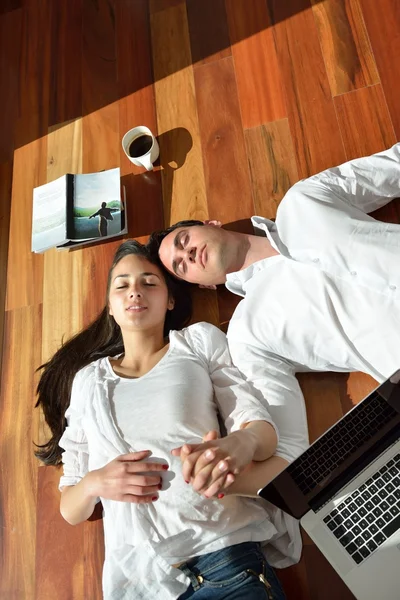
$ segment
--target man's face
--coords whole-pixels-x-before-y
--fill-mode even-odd
[[[218,226],[211,225],[195,226],[178,228],[168,234],[161,243],[159,251],[159,257],[166,269],[172,273],[178,278],[193,283],[204,285],[214,285],[225,283],[226,279],[228,259],[228,248],[226,232]]]

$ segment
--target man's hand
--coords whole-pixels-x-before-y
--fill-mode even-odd
[[[244,429],[230,434],[224,438],[216,439],[216,432],[210,432],[206,435],[202,444],[194,445],[186,444],[182,447],[173,449],[172,454],[181,458],[184,479],[192,484],[193,488],[199,493],[207,497],[218,495],[221,496],[221,490],[225,489],[235,480],[234,476],[242,472],[252,461],[258,443],[250,430]]]

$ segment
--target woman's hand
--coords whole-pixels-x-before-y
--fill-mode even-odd
[[[151,453],[150,451],[140,451],[119,456],[100,469],[89,472],[86,477],[86,487],[89,495],[97,497],[101,497],[112,500],[135,503],[137,504],[153,502],[158,499],[158,492],[161,488],[162,481],[159,473],[168,469],[168,465],[154,462],[145,462]]]
[[[220,491],[227,488],[234,480],[234,476],[242,472],[252,461],[257,448],[257,440],[250,429],[242,429],[223,438],[210,440],[196,446],[185,445],[172,451],[173,456],[181,456],[183,477],[186,481],[191,483],[194,489],[199,493],[208,497],[219,495],[221,497]]]

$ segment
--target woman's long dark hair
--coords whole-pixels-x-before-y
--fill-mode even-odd
[[[164,327],[164,337],[168,336],[169,332],[175,329],[179,330],[189,322],[192,312],[192,301],[188,285],[171,277],[161,265],[156,251],[132,239],[122,243],[116,251],[108,277],[106,297],[106,305],[95,321],[82,331],[63,344],[50,360],[38,368],[43,370],[37,389],[38,399],[35,407],[41,406],[47,423],[52,433],[51,439],[43,445],[39,445],[35,455],[47,465],[57,465],[61,463],[61,449],[58,443],[66,426],[65,413],[69,405],[72,383],[77,372],[86,365],[100,358],[123,353],[124,349],[121,331],[113,317],[109,315],[108,301],[112,272],[120,260],[130,255],[142,257],[158,267],[163,273],[169,293],[176,300],[173,310],[167,311]]]

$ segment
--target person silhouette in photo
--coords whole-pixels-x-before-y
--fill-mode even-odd
[[[107,207],[107,202],[102,202],[101,207],[98,211],[93,214],[89,216],[89,219],[98,216],[100,217],[99,224],[99,233],[102,238],[108,235],[108,220],[113,220],[112,212],[116,212],[118,210]]]

